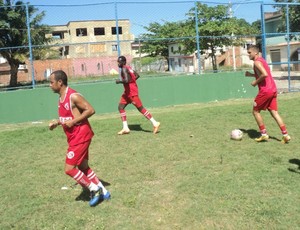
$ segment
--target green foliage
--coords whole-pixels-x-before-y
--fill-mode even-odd
[[[299,28],[300,22],[300,13],[299,15],[300,9],[300,5],[289,5],[288,10],[289,16],[288,14],[289,22],[289,28],[291,30],[287,32],[300,32],[300,26]],[[277,5],[276,8],[282,12],[282,17],[281,26],[279,27],[278,32],[286,32],[286,25],[287,27],[286,18],[287,9],[286,5]],[[280,2],[287,3],[300,3],[300,1],[298,0],[283,0],[285,1],[279,0],[275,0],[275,2],[282,3]],[[292,35],[291,38],[295,38],[298,40],[299,40],[299,36]]]
[[[148,32],[149,33],[142,34],[140,38],[143,42],[142,51],[142,53],[146,53],[150,55],[151,56],[161,56],[167,58],[169,54],[168,53],[168,45],[175,41],[178,37],[183,36],[181,28],[183,28],[184,24],[183,22],[164,22],[164,24],[161,24],[157,22],[153,22],[155,23],[150,23],[149,26],[145,27],[145,28]]]
[[[200,42],[200,50],[211,50],[210,56],[212,59],[213,69],[217,70],[216,58],[215,56],[216,48],[225,46],[234,45],[239,45],[244,43],[244,39],[245,35],[252,35],[258,33],[257,29],[253,27],[247,22],[243,19],[238,19],[235,17],[231,17],[228,13],[230,6],[220,5],[213,7],[209,7],[208,5],[197,2],[197,17],[199,21],[199,26],[198,30],[201,41]],[[184,46],[186,49],[186,53],[190,53],[195,51],[196,44],[196,40],[186,40]],[[192,8],[188,13],[189,18],[188,20],[190,25],[192,26],[196,18],[195,13],[195,8]]]
[[[27,24],[26,5],[21,1],[17,1],[14,6],[10,4],[10,0],[5,3],[1,2],[0,7],[0,44],[2,48],[8,48],[0,50],[0,54],[6,59],[10,65],[11,69],[11,75],[10,86],[17,86],[17,74],[19,65],[29,58],[29,45],[27,29]],[[31,41],[33,46],[44,45],[48,43],[51,39],[44,36],[50,32],[50,26],[39,24],[46,13],[42,12],[38,13],[38,9],[32,6],[28,5],[28,15],[30,22],[30,35]],[[38,48],[33,53],[35,59],[41,59],[47,55],[47,48]],[[19,47],[17,48],[11,48],[13,47]]]
[[[197,8],[198,28],[200,39],[200,50],[211,50],[210,56],[212,60],[214,70],[217,70],[216,58],[215,56],[216,48],[231,45],[239,45],[244,43],[244,37],[248,35],[253,35],[259,33],[258,27],[253,27],[243,19],[238,19],[234,17],[229,17],[228,12],[229,6],[221,5],[213,7],[197,2]],[[142,35],[141,38],[143,42],[142,52],[150,54],[152,56],[160,55],[166,58],[168,57],[168,45],[173,44],[178,44],[182,49],[173,52],[175,53],[180,53],[189,55],[194,53],[197,48],[196,41],[196,37],[195,20],[196,22],[195,8],[191,8],[187,14],[187,20],[176,22],[165,22],[161,24],[157,22],[152,23],[147,27],[144,28],[150,32]]]
[[[118,113],[92,117],[90,121],[94,129],[95,136],[90,149],[90,165],[101,179],[111,185],[107,186],[112,195],[111,201],[102,203],[94,208],[90,208],[87,201],[89,196],[73,180],[64,174],[63,166],[67,145],[62,129],[49,131],[47,127],[48,123],[34,124],[0,125],[0,163],[3,168],[0,172],[1,216],[0,229],[146,229],[298,229],[300,225],[298,199],[300,187],[299,179],[300,173],[298,116],[300,112],[299,101],[300,97],[299,93],[278,95],[280,112],[293,139],[287,146],[280,143],[280,130],[268,112],[262,112],[271,138],[267,143],[257,143],[252,139],[258,135],[257,126],[251,112],[251,100],[246,99],[188,105],[175,106],[150,110],[154,117],[162,123],[161,130],[157,135],[152,135],[152,125],[136,110],[127,112],[132,131],[129,135],[120,136],[116,134],[122,126]],[[229,132],[236,127],[244,130],[244,137],[242,141],[233,141],[229,139]],[[68,190],[61,190],[61,186],[67,186]]]

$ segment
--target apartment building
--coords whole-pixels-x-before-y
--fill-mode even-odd
[[[134,39],[134,35],[130,33],[130,22],[126,19],[118,20],[118,30],[117,28],[115,20],[100,20],[78,21],[71,21],[66,25],[62,25],[52,26],[52,34],[50,35],[53,39],[53,44],[57,46],[60,51],[61,57],[66,58],[83,58],[117,56],[119,48],[123,55],[131,55],[131,44]],[[118,48],[118,39],[120,42]]]

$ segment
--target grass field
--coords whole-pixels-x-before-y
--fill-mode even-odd
[[[67,145],[63,130],[57,129],[51,132],[47,128],[48,123],[33,124],[1,125],[0,130],[1,149],[0,154],[1,169],[0,206],[0,229],[150,229],[300,229],[300,221],[300,144],[299,138],[300,93],[292,93],[279,95],[279,111],[287,125],[292,140],[287,146],[280,143],[281,134],[278,127],[267,112],[262,113],[271,139],[264,143],[257,143],[252,139],[259,135],[255,121],[251,114],[252,100],[247,99],[169,107],[149,110],[162,125],[160,132],[153,136],[151,124],[136,111],[128,111],[128,120],[132,131],[130,135],[119,136],[115,134],[121,129],[121,121],[117,113],[104,115],[96,115],[90,120],[96,134],[90,149],[90,164],[107,186],[112,195],[112,199],[93,208],[88,205],[88,195],[63,172],[64,156]],[[243,141],[233,141],[229,139],[229,132],[236,127],[244,131]],[[61,190],[62,186],[67,186],[68,190]]]

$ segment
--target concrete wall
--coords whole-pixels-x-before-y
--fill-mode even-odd
[[[141,99],[146,108],[205,102],[220,100],[243,98],[251,98],[255,96],[257,92],[257,88],[253,88],[250,84],[252,79],[244,77],[244,73],[239,72],[230,73],[203,75],[198,75],[175,77],[140,78],[138,81]],[[2,92],[0,94],[0,123],[13,123],[30,122],[42,120],[52,119],[57,117],[57,111],[58,95],[53,93],[49,87],[44,88],[38,88],[30,90],[21,90]],[[120,96],[123,91],[123,85],[117,85],[112,81],[108,82],[99,82],[82,85],[71,85],[69,86],[79,91],[94,107],[97,114],[112,113],[118,114],[117,108]],[[136,109],[131,104],[126,109]]]

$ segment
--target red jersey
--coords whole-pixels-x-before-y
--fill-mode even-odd
[[[63,125],[62,126],[67,137],[67,139],[69,146],[74,146],[81,143],[91,140],[94,134],[87,118],[79,123],[75,124],[72,128],[69,128]],[[74,94],[77,94],[77,92],[71,88],[67,87],[65,97],[59,99],[58,107],[59,119],[62,124],[66,121],[69,120],[73,120],[74,118],[72,110],[71,96]]]
[[[136,96],[138,95],[138,87],[136,83],[136,77],[133,70],[130,66],[124,65],[123,68],[127,69],[131,77],[131,78],[128,83],[123,83],[124,89],[124,94],[129,97]],[[122,72],[121,77],[123,81],[125,78]]]
[[[273,78],[269,67],[267,63],[262,57],[258,57],[255,61],[257,61],[261,62],[263,66],[267,72],[267,76],[264,80],[259,83],[258,84],[259,92],[268,93],[278,92],[277,91],[277,89],[276,84]],[[257,72],[255,70],[255,66],[254,68],[255,78],[257,79],[259,77]]]

